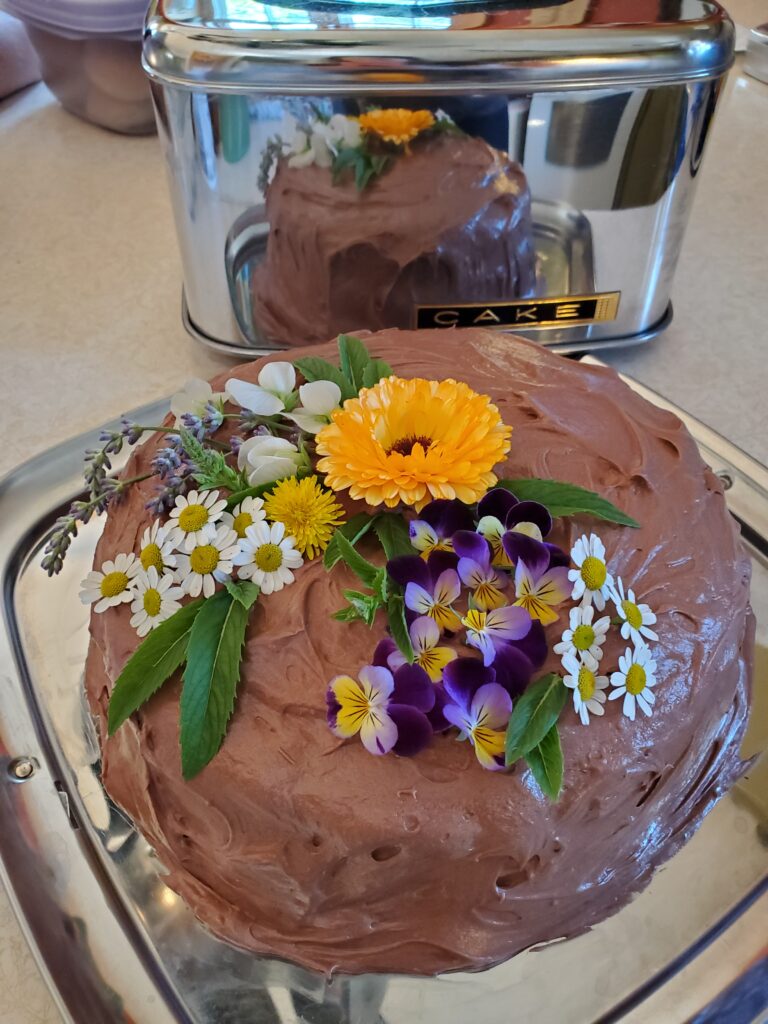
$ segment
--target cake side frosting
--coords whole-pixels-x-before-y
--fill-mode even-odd
[[[250,626],[237,709],[221,752],[194,780],[182,781],[178,755],[178,683],[169,684],[109,740],[105,738],[105,713],[110,687],[137,642],[124,606],[94,617],[86,680],[88,698],[102,728],[104,785],[142,830],[170,870],[169,882],[216,933],[250,950],[282,956],[321,970],[424,972],[486,967],[538,942],[578,933],[621,907],[694,830],[711,805],[742,769],[737,749],[746,724],[752,643],[748,594],[749,566],[717,479],[704,465],[689,434],[677,419],[633,394],[610,370],[571,363],[526,342],[480,331],[386,333],[365,338],[370,350],[402,375],[439,379],[450,373],[491,397],[515,433],[503,475],[568,479],[612,499],[642,524],[638,531],[601,523],[607,554],[656,610],[664,645],[659,649],[655,714],[632,723],[617,714],[595,719],[584,729],[569,708],[560,721],[567,773],[559,802],[547,802],[522,764],[509,773],[478,772],[470,746],[443,736],[414,758],[371,758],[359,743],[340,742],[325,727],[325,690],[329,679],[369,662],[376,637],[363,623],[343,624],[330,619],[353,580],[343,569],[328,576],[318,562],[306,564],[293,585],[257,606]],[[96,561],[133,548],[149,518],[142,507],[152,491],[140,485],[109,516]],[[578,518],[558,521],[553,539],[565,548],[592,523]],[[147,469],[155,440],[134,454],[128,473]],[[624,645],[617,637],[606,643],[606,658],[615,662]],[[238,368],[241,379],[256,380],[260,362]]]

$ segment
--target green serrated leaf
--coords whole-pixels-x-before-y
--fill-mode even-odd
[[[337,339],[340,358],[340,368],[355,388],[357,394],[363,386],[363,380],[365,369],[372,360],[366,347],[360,339],[354,336],[342,334]]]
[[[318,380],[330,380],[337,384],[341,390],[342,400],[356,397],[358,392],[340,369],[327,361],[313,356],[308,356],[295,361],[294,365],[309,383]]]
[[[214,757],[222,744],[234,705],[246,628],[249,615],[244,605],[224,590],[207,599],[194,622],[189,639],[180,705],[180,729],[182,772],[185,779],[191,779]]]
[[[344,622],[361,621],[361,616],[355,608],[351,606],[347,606],[338,610],[331,615],[332,618],[338,621]]]
[[[372,587],[380,570],[361,555],[356,550],[342,533],[337,532],[336,539],[340,557],[367,586]]]
[[[388,596],[388,585],[389,579],[388,574],[385,568],[381,568],[378,572],[371,586],[372,591],[380,606],[385,606]]]
[[[348,590],[344,590],[343,593],[349,604],[355,611],[360,619],[366,622],[367,625],[372,626],[381,603],[374,594],[366,594],[356,591]]]
[[[562,787],[564,767],[562,749],[556,723],[548,731],[537,746],[528,751],[525,758],[535,779],[545,795],[551,800],[556,800]]]
[[[375,518],[365,513],[359,513],[336,529],[324,553],[323,560],[324,567],[328,572],[341,558],[336,541],[336,536],[339,532],[354,546],[369,531],[373,525]]]
[[[241,603],[247,610],[251,608],[260,595],[260,587],[249,580],[243,580],[235,582],[231,580],[226,580],[224,585],[227,591],[233,598]]]
[[[111,736],[128,717],[149,699],[167,679],[171,677],[185,660],[191,629],[203,603],[201,598],[181,608],[147,635],[126,664],[117,679],[110,698],[108,713],[108,731]]]
[[[388,624],[392,637],[403,655],[410,665],[414,662],[415,658],[405,615],[405,606],[402,591],[398,585],[391,591],[387,603]]]
[[[515,703],[506,732],[506,765],[511,765],[539,744],[558,719],[566,700],[567,690],[561,677],[554,673],[546,674],[529,686],[520,698]]]
[[[374,530],[381,544],[387,559],[390,560],[401,555],[412,555],[416,552],[411,543],[408,525],[401,515],[394,513],[382,513],[374,519]]]
[[[380,380],[388,377],[393,374],[393,369],[386,361],[379,359],[372,359],[365,368],[363,375],[363,387],[368,388],[372,387]]]
[[[641,526],[638,522],[611,503],[594,492],[569,483],[546,479],[532,478],[514,479],[501,479],[498,485],[512,492],[521,500],[532,500],[544,505],[553,517],[587,514],[608,521],[635,528]]]

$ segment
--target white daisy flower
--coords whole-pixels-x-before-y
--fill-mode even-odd
[[[340,406],[341,398],[341,390],[334,381],[318,380],[299,386],[299,397],[302,404],[291,412],[285,414],[285,418],[291,420],[307,433],[316,434],[330,422],[332,413]]]
[[[246,529],[258,522],[262,522],[267,518],[264,509],[264,501],[259,497],[247,496],[229,512],[224,512],[221,519],[222,523],[234,530],[239,540],[245,536]]]
[[[625,593],[623,580],[618,576],[610,593],[619,616],[622,620],[621,635],[625,640],[631,640],[634,645],[639,646],[645,643],[644,637],[657,642],[659,636],[648,627],[656,622],[656,616],[647,604],[637,604],[634,590],[630,589]]]
[[[598,675],[598,662],[588,653],[584,653],[582,658],[568,652],[561,661],[566,672],[563,677],[564,684],[573,691],[573,706],[583,725],[588,725],[590,713],[599,717],[604,714],[604,705],[606,701],[606,690],[609,685],[608,676]]]
[[[595,661],[599,662],[604,654],[602,649],[610,623],[610,616],[604,616],[593,623],[594,609],[591,605],[580,605],[570,610],[569,617],[569,628],[563,632],[561,641],[553,646],[554,652],[560,655],[572,654],[577,656],[588,653]]]
[[[575,584],[571,596],[573,600],[581,600],[584,605],[593,603],[600,612],[604,609],[607,597],[613,585],[613,579],[607,569],[604,544],[596,534],[590,534],[590,536],[582,535],[571,550],[571,558],[578,568],[569,571],[567,578]]]
[[[619,671],[612,673],[610,681],[614,688],[608,698],[614,700],[624,696],[622,711],[625,716],[634,722],[637,704],[646,716],[651,716],[655,697],[652,688],[656,683],[655,672],[657,663],[652,659],[650,649],[643,645],[634,649],[627,647],[624,654],[619,658]]]
[[[100,570],[92,570],[81,583],[80,598],[83,604],[94,604],[94,611],[100,613],[111,607],[130,601],[133,597],[133,580],[142,567],[134,553],[125,554],[121,553],[112,560],[104,561]]]
[[[204,415],[207,403],[212,402],[221,409],[229,396],[226,392],[214,393],[211,386],[207,381],[197,378],[193,378],[185,384],[183,388],[172,396],[169,409],[176,418],[175,423],[176,428],[181,425],[183,415],[189,413],[198,416]]]
[[[258,376],[258,383],[254,384],[234,378],[227,381],[226,388],[228,394],[236,404],[258,416],[271,416],[281,413],[285,408],[287,401],[294,391],[296,380],[294,366],[289,362],[278,361],[265,364]]]
[[[220,499],[218,490],[203,492],[192,490],[186,495],[176,496],[174,508],[170,512],[171,522],[167,524],[171,529],[171,538],[176,549],[188,552],[205,541],[211,534],[211,529],[221,518],[226,507],[226,499]]]
[[[256,435],[242,443],[238,451],[238,465],[241,470],[245,470],[250,486],[255,487],[296,475],[299,468],[309,466],[308,458],[296,445],[286,439],[269,435]]]
[[[134,581],[135,585],[134,598],[131,604],[132,616],[129,623],[137,632],[140,637],[144,636],[181,608],[180,601],[184,593],[182,588],[175,585],[175,576],[171,573],[159,574],[155,565],[150,565],[148,569],[137,574]]]
[[[239,549],[232,560],[239,568],[239,577],[243,579],[252,579],[260,588],[264,594],[270,594],[281,589],[294,581],[293,569],[299,568],[303,562],[302,556],[295,548],[295,538],[285,536],[285,525],[277,522],[270,525],[263,521],[247,528],[245,536],[239,543]]]
[[[200,596],[201,590],[205,598],[212,596],[215,590],[216,582],[223,582],[232,575],[233,559],[238,549],[236,532],[225,525],[220,525],[216,532],[204,533],[201,541],[194,545],[189,553],[181,553],[177,554],[178,564],[176,576],[184,592],[193,597]]]
[[[172,534],[174,529],[168,524],[161,525],[160,520],[155,520],[143,532],[140,542],[139,560],[142,568],[146,571],[153,565],[160,575],[165,571],[176,567],[175,547]]]

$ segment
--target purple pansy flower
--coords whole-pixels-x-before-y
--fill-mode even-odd
[[[507,642],[520,640],[526,636],[531,627],[531,618],[525,608],[507,606],[486,612],[475,608],[470,608],[461,621],[466,628],[466,643],[478,649],[483,657],[483,662],[487,666],[493,663],[498,648]]]
[[[457,530],[472,530],[475,524],[469,507],[459,500],[437,499],[431,502],[422,509],[419,519],[411,521],[409,528],[411,543],[421,554],[422,558],[427,558],[432,551],[448,551],[452,549],[452,539]]]
[[[427,616],[420,616],[411,623],[409,630],[410,638],[414,654],[414,663],[424,669],[432,682],[437,682],[441,679],[444,666],[458,656],[454,649],[439,645],[441,634],[440,629],[434,619]],[[404,655],[397,649],[388,655],[388,666],[393,670],[407,663]]]
[[[486,611],[501,607],[506,602],[501,589],[507,585],[507,579],[496,572],[491,566],[492,549],[487,540],[475,531],[456,531],[453,539],[454,551],[459,557],[457,570],[462,583],[473,591],[474,604],[479,608]]]
[[[526,609],[533,619],[537,619],[545,626],[557,620],[558,614],[553,608],[569,598],[572,588],[568,578],[568,568],[563,566],[550,567],[550,557],[548,552],[542,551],[534,562],[529,563],[521,557],[518,561],[515,570],[515,587],[516,599],[512,604]]]
[[[552,529],[552,518],[546,507],[535,501],[520,501],[510,492],[503,488],[495,488],[487,493],[478,505],[479,522],[476,530],[490,542],[494,555],[494,564],[499,567],[512,568],[521,557],[529,562],[542,554],[544,548],[549,549],[543,540]]]
[[[461,731],[461,738],[470,740],[480,765],[489,770],[499,770],[504,768],[504,756],[506,727],[512,710],[512,700],[506,689],[495,681],[495,671],[472,658],[460,658],[446,666],[444,684],[448,699],[443,711],[444,717]]]
[[[404,588],[405,607],[419,616],[428,616],[433,619],[441,630],[457,630],[461,620],[453,608],[461,593],[461,585],[456,569],[457,559],[452,553],[439,551],[431,553],[426,562],[418,556],[401,556],[387,562],[387,569],[390,576]]]

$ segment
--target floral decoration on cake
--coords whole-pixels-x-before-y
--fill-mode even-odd
[[[551,542],[554,519],[578,513],[632,528],[638,524],[603,497],[567,482],[536,478],[500,479],[496,471],[515,442],[493,401],[457,380],[401,379],[354,336],[339,337],[339,366],[313,356],[265,365],[255,384],[232,377],[222,394],[195,380],[171,399],[172,426],[123,423],[119,430],[102,434],[102,447],[86,453],[86,494],[55,524],[42,563],[50,575],[59,571],[79,524],[104,511],[140,480],[154,479],[157,491],[147,506],[154,518],[135,546],[92,570],[82,583],[80,598],[98,614],[125,604],[139,642],[115,683],[109,705],[108,727],[113,733],[183,665],[180,720],[182,771],[189,779],[203,768],[223,744],[236,697],[243,646],[253,606],[293,583],[311,560],[320,559],[328,572],[355,576],[335,619],[371,629],[371,660],[327,681],[327,725],[342,743],[359,743],[373,756],[415,757],[441,733],[470,744],[482,769],[504,772],[523,759],[544,794],[555,800],[563,784],[564,765],[560,737],[563,722],[586,728],[616,701],[628,721],[652,714],[655,701],[654,614],[611,565],[598,533],[581,534],[568,552]],[[110,475],[112,457],[156,430],[166,435],[147,473],[131,478]],[[606,666],[603,646],[612,631],[626,645],[616,665]],[[560,659],[560,672],[539,674],[550,653]]]

